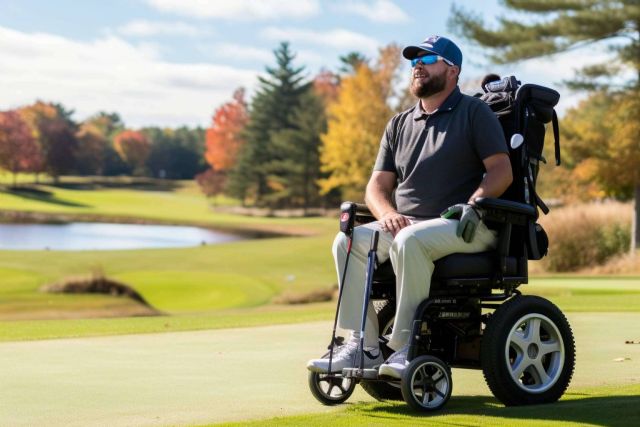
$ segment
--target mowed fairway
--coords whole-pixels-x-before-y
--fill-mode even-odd
[[[328,420],[337,425],[376,425],[430,423],[476,425],[483,421],[477,417],[486,416],[486,422],[499,422],[505,425],[531,425],[532,418],[542,420],[539,424],[562,425],[561,421],[572,421],[580,424],[611,419],[610,425],[636,425],[640,418],[637,401],[640,390],[640,345],[625,344],[626,340],[639,339],[640,313],[576,313],[568,315],[577,339],[578,362],[572,385],[563,403],[532,408],[504,408],[491,397],[479,371],[454,370],[454,394],[446,411],[435,417],[415,417],[408,414],[403,404],[376,403],[359,389],[350,400],[350,404],[335,408],[323,407],[313,399],[307,389],[305,362],[322,351],[330,328],[330,321],[241,329],[5,343],[0,344],[0,424],[13,426],[32,425],[65,426],[101,425],[192,425],[278,417],[286,417],[260,422],[269,425],[326,425]],[[584,411],[595,406],[599,411]]]

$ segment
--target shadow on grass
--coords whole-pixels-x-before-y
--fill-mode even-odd
[[[416,415],[422,415],[426,421],[433,418],[434,423],[441,416],[457,415],[490,417],[501,418],[507,424],[511,422],[522,426],[525,421],[537,420],[544,421],[567,421],[582,424],[609,426],[640,426],[640,397],[636,395],[581,397],[590,395],[575,393],[566,393],[567,399],[551,404],[514,407],[505,407],[494,398],[483,396],[467,396],[453,397],[447,404],[443,410],[430,414],[419,414],[413,411],[405,404],[378,404],[350,408],[361,414],[376,420],[388,419],[396,421],[405,417],[416,422]]]
[[[9,187],[1,192],[5,192],[4,193],[30,200],[70,207],[90,207],[89,205],[73,202],[58,198],[50,192],[36,188],[28,187]]]
[[[75,190],[92,190],[108,188],[117,189],[126,189],[148,191],[174,191],[178,186],[174,181],[168,180],[137,178],[120,179],[100,178],[95,178],[90,180],[74,181],[69,181],[49,184],[51,187]]]

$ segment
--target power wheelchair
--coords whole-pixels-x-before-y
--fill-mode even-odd
[[[452,254],[436,261],[429,298],[420,304],[414,316],[408,356],[409,363],[400,380],[381,378],[356,368],[333,374],[308,373],[310,390],[321,403],[331,405],[347,401],[358,382],[371,396],[381,400],[403,400],[414,410],[426,412],[441,409],[450,398],[452,390],[451,368],[481,369],[492,394],[507,406],[556,402],[565,392],[573,374],[575,362],[575,346],[571,327],[562,312],[548,300],[537,296],[522,295],[518,288],[528,282],[528,261],[541,259],[547,252],[548,241],[545,232],[536,222],[539,208],[545,213],[549,211],[534,190],[540,162],[546,161],[542,155],[545,125],[553,121],[557,165],[560,161],[557,119],[553,109],[560,95],[554,90],[531,84],[520,85],[513,76],[485,86],[484,99],[497,114],[510,145],[510,156],[514,180],[511,186],[500,199],[480,198],[475,202],[483,211],[483,221],[498,232],[497,247],[492,251],[470,254]],[[395,312],[395,277],[389,261],[376,266],[370,281],[370,297],[376,307],[380,329],[381,348],[385,359],[393,352],[383,343],[393,327]],[[375,220],[365,205],[347,202],[341,205],[341,230],[349,234],[351,227]],[[335,336],[335,326],[330,348],[342,343]]]

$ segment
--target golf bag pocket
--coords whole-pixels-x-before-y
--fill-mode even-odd
[[[547,234],[540,224],[531,222],[528,225],[527,247],[528,257],[529,260],[539,260],[547,254],[549,243]]]

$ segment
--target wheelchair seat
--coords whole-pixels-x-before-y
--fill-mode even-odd
[[[434,262],[435,267],[432,278],[436,279],[464,278],[481,277],[489,277],[494,274],[497,268],[497,255],[491,251],[476,253],[455,253],[444,257]],[[503,275],[510,276],[514,276],[518,274],[518,258],[511,256],[506,256],[506,270]]]
[[[495,274],[497,268],[496,255],[495,251],[488,251],[477,253],[455,253],[444,257],[434,262],[434,271],[432,276],[433,280],[437,280],[446,282],[451,279],[464,278],[487,278]],[[388,260],[379,265],[375,272],[373,280],[377,284],[395,284],[395,275],[390,261]],[[518,258],[513,256],[506,256],[506,269],[503,274],[506,276],[518,276]]]

